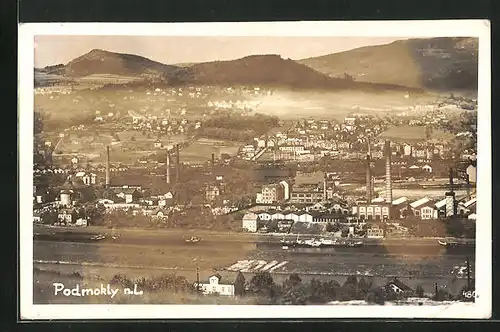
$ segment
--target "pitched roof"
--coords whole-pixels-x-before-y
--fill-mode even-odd
[[[220,274],[216,274],[212,275],[208,278],[210,279],[214,277],[218,278],[219,282],[223,279],[222,278]]]
[[[429,202],[430,200],[429,198],[425,197],[420,199],[416,201],[415,200],[412,204],[411,202],[410,205],[412,208],[416,208],[424,204]]]
[[[397,199],[392,202],[392,205],[398,205],[404,203],[408,201],[408,198],[406,197],[401,197]]]
[[[296,214],[300,216],[303,215],[310,215],[312,214],[306,211],[298,211]]]
[[[446,199],[446,198],[439,201],[435,204],[436,208],[438,208],[438,209],[446,205]]]
[[[476,198],[472,198],[472,199],[464,203],[463,202],[464,207],[468,208],[470,206],[476,203],[477,201],[477,199]]]
[[[409,286],[397,279],[394,279],[386,284],[386,287],[392,284],[393,284],[402,290],[402,291],[409,292],[413,291],[413,289],[409,287]]]

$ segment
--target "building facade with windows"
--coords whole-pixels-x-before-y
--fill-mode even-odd
[[[214,275],[208,278],[208,283],[198,283],[200,284],[195,283],[194,286],[198,288],[203,294],[208,295],[210,294],[228,296],[235,296],[235,289],[234,284],[221,284],[221,275]]]
[[[373,220],[389,220],[391,217],[391,203],[382,202],[378,203],[373,202],[371,203],[359,203],[352,207],[352,214],[356,216],[360,219]]]

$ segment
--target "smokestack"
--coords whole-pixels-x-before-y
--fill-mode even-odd
[[[109,188],[110,182],[110,173],[109,169],[110,165],[110,150],[108,145],[106,148],[106,163],[105,178],[105,182],[106,188]]]
[[[467,197],[467,201],[470,201],[471,197],[470,188],[470,181],[469,174],[464,175],[466,176],[466,188],[467,192],[466,193]]]
[[[454,187],[453,180],[454,180],[453,177],[453,168],[450,168],[449,171],[449,179],[450,193],[453,193],[454,191],[453,185]]]
[[[386,140],[388,141],[385,141],[385,150],[384,148],[386,163],[386,202],[392,204],[393,199],[392,192],[392,187],[391,166],[391,152],[390,141]]]
[[[326,201],[327,199],[327,180],[326,173],[324,174],[323,189],[323,200]]]
[[[367,154],[366,159],[366,195],[368,203],[371,203],[372,199],[372,194],[371,167],[370,163],[371,163],[370,159],[370,155]]]
[[[176,146],[176,182],[179,183],[180,181],[180,147],[178,143]]]
[[[166,151],[166,178],[167,184],[170,184],[170,154],[168,148]]]
[[[455,215],[456,213],[455,194],[453,188],[453,168],[450,168],[449,173],[449,183],[450,189],[449,187],[449,192],[445,193],[446,210],[445,211],[447,217],[451,217]]]

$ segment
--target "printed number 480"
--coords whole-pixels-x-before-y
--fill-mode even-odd
[[[475,291],[464,291],[463,294],[464,297],[468,299],[476,298],[477,297]]]

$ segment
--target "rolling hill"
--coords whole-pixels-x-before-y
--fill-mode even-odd
[[[437,38],[400,40],[389,44],[363,47],[343,52],[317,57],[298,60],[298,62],[331,77],[343,77],[345,73],[352,76],[357,81],[391,84],[434,90],[477,90],[478,60],[478,38],[446,38]]]
[[[59,75],[66,78],[98,77],[104,75],[115,75],[125,77],[137,77],[144,78],[147,84],[151,79],[171,85],[182,85],[186,84],[195,85],[256,85],[278,87],[285,87],[295,89],[347,90],[380,91],[390,90],[413,91],[421,90],[387,83],[356,82],[350,79],[338,78],[332,78],[305,65],[289,59],[284,59],[277,55],[253,55],[234,60],[199,63],[184,67],[167,65],[134,55],[114,53],[101,50],[92,50],[92,51],[71,61],[65,65],[57,65],[35,70],[38,76],[42,73],[46,74]],[[134,84],[142,84],[135,80]]]
[[[71,61],[65,65],[58,65],[46,67],[42,70],[48,74],[56,74],[71,77],[79,77],[102,74],[125,76],[155,76],[173,73],[179,69],[178,67],[166,65],[137,55],[116,53],[97,49],[95,49]]]

